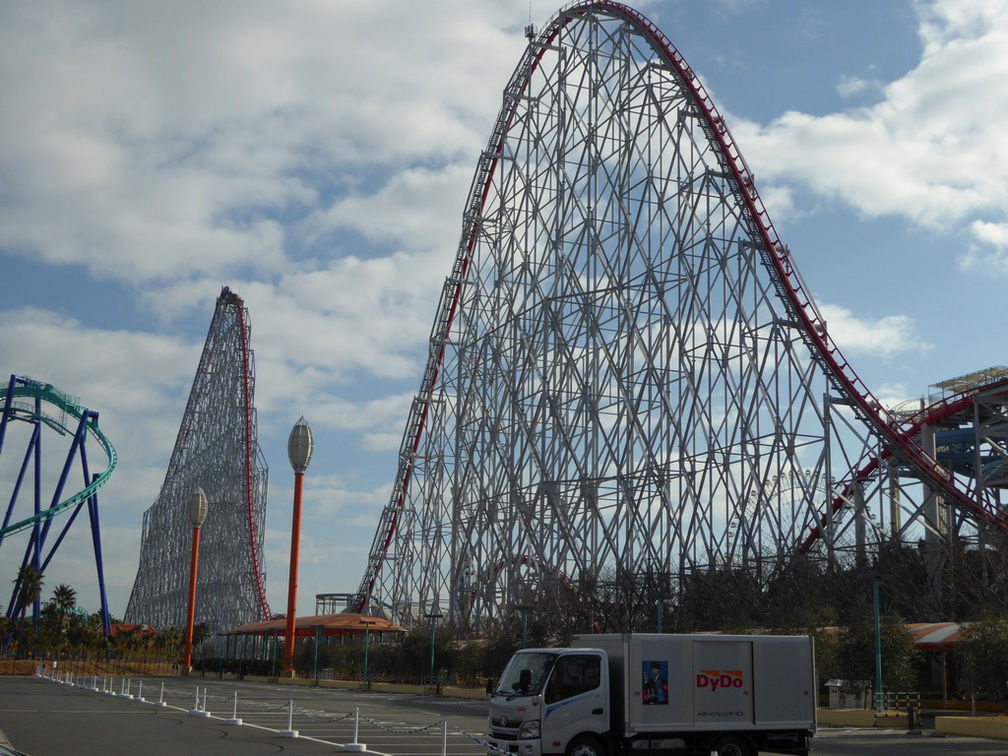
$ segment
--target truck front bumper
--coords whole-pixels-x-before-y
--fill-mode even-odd
[[[487,741],[487,756],[541,756],[540,740],[504,740],[491,737]]]

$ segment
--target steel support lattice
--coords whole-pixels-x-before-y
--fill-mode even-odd
[[[211,634],[249,622],[270,618],[261,563],[266,505],[268,471],[257,441],[254,401],[254,375],[248,315],[241,298],[224,287],[218,301],[160,495],[144,514],[140,564],[126,613],[126,622],[150,624],[158,629],[185,625],[192,530],[187,511],[189,499],[200,486],[209,500],[209,512],[202,526],[195,621],[206,625]]]
[[[548,595],[548,590],[613,570],[677,575],[731,564],[769,575],[802,547],[832,553],[852,544],[862,553],[885,536],[885,524],[869,511],[894,485],[885,461],[895,453],[920,485],[938,490],[962,511],[996,521],[999,510],[952,479],[901,423],[882,410],[838,351],[785,246],[779,240],[733,139],[699,80],[668,40],[650,22],[625,5],[598,0],[565,7],[539,35],[529,29],[529,46],[504,92],[504,104],[475,173],[456,259],[438,305],[425,374],[407,420],[393,492],[379,524],[356,600],[358,610],[381,611],[408,625],[436,615],[473,627],[500,620]]]
[[[9,490],[5,479],[3,487],[7,505],[0,530],[0,546],[16,533],[30,531],[21,564],[21,568],[32,567],[40,576],[44,574],[73,523],[86,504],[90,524],[98,584],[102,627],[107,635],[111,631],[104,575],[99,520],[98,491],[108,480],[117,464],[117,455],[111,443],[99,429],[97,412],[85,408],[80,401],[51,385],[11,374],[5,393],[0,400],[0,451],[8,444],[8,433],[15,424],[25,424],[31,429],[26,437],[27,445],[18,467],[4,469],[13,473]],[[86,442],[89,435],[97,442],[107,458],[107,465],[101,473],[91,472]],[[19,618],[27,608],[22,603],[20,570],[6,612],[7,619]],[[53,450],[68,440],[69,444],[59,475],[50,480],[43,470],[45,461],[58,460],[58,452],[49,457]],[[50,440],[62,440],[43,454],[44,427],[53,431]],[[26,516],[25,507],[17,508],[19,494],[32,500],[32,514]],[[79,486],[72,483],[72,470],[79,462],[82,479]],[[59,514],[68,514],[55,536],[51,529]],[[34,599],[33,613],[37,616],[40,610],[41,596]],[[51,492],[42,490],[50,482],[54,483]]]

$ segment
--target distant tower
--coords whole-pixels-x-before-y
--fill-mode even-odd
[[[183,627],[186,617],[191,528],[188,511],[189,498],[201,487],[209,501],[209,514],[202,528],[195,622],[206,624],[211,633],[271,617],[265,594],[261,559],[265,518],[268,471],[257,441],[253,357],[249,341],[250,329],[247,310],[241,298],[225,287],[220,294],[161,492],[144,516],[139,568],[126,612],[126,622],[150,624],[156,628]]]

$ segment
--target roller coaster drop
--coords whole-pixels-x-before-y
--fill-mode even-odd
[[[243,624],[270,618],[261,559],[265,523],[268,470],[258,443],[254,393],[255,375],[248,314],[242,299],[224,286],[218,300],[161,491],[144,515],[139,567],[125,615],[126,622],[150,624],[157,629],[185,627],[190,568],[191,532],[187,504],[198,488],[203,489],[209,501],[209,512],[201,530],[196,623],[205,624],[212,635]]]
[[[87,409],[76,399],[47,384],[11,374],[2,403],[0,418],[0,453],[4,449],[14,422],[19,421],[30,426],[25,453],[18,465],[0,533],[0,546],[12,535],[31,530],[21,564],[32,567],[43,575],[82,508],[86,505],[89,516],[100,597],[100,610],[104,632],[110,634],[110,619],[106,596],[101,544],[97,491],[107,482],[116,465],[117,457],[114,448],[98,427],[98,413]],[[43,499],[43,428],[48,428],[61,436],[72,438],[61,471],[47,504]],[[106,454],[107,463],[103,472],[92,474],[85,444],[90,435]],[[33,486],[32,515],[15,520],[18,498],[30,472]],[[6,613],[7,618],[17,618],[25,613],[20,583],[16,582]],[[66,490],[75,460],[79,460],[83,481],[80,489],[66,497]],[[48,536],[59,514],[69,514],[58,535],[51,543]],[[40,599],[36,596],[33,609],[38,615]]]
[[[429,360],[405,426],[393,492],[383,511],[355,602],[357,611],[386,611],[406,625],[441,616],[457,624],[480,628],[547,599],[553,589],[603,574],[651,570],[680,580],[693,571],[735,564],[767,578],[800,552],[831,560],[852,550],[859,555],[882,542],[1008,530],[1000,489],[1005,458],[1006,371],[975,377],[968,388],[908,417],[884,410],[843,357],[772,223],[731,134],[696,74],[660,30],[635,10],[619,3],[599,0],[564,7],[540,34],[528,27],[528,47],[504,92],[504,104],[476,169],[454,266],[445,284],[430,337]],[[956,465],[951,462],[957,423],[971,426]]]

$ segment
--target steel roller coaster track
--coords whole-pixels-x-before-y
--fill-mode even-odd
[[[159,629],[184,626],[187,601],[191,531],[186,504],[199,487],[209,499],[209,514],[201,529],[199,587],[195,619],[214,632],[271,617],[265,594],[262,559],[268,472],[258,441],[254,397],[255,375],[248,313],[242,298],[225,286],[219,295],[161,491],[144,515],[140,563],[126,612],[128,622],[147,623]]]
[[[958,396],[906,423],[884,409],[842,354],[771,220],[737,144],[700,79],[664,34],[642,14],[620,3],[597,0],[568,4],[538,36],[530,25],[528,49],[504,91],[504,103],[473,179],[457,256],[438,305],[425,372],[407,420],[393,491],[380,520],[355,602],[357,612],[387,606],[399,622],[446,615],[461,622],[498,617],[541,595],[544,584],[592,574],[609,564],[631,570],[643,563],[681,574],[691,567],[759,558],[768,548],[761,535],[772,524],[771,548],[778,556],[809,550],[847,500],[852,487],[893,455],[954,507],[1007,534],[1008,521],[993,492],[952,473],[921,446],[914,434],[971,400]],[[834,486],[825,394],[832,389],[866,430],[842,456],[858,459],[843,483]],[[803,468],[831,484],[825,501],[808,486],[787,518],[771,496],[773,487]],[[750,512],[738,502],[757,501]]]
[[[22,566],[31,566],[44,573],[81,509],[88,506],[99,587],[103,625],[106,633],[110,631],[102,558],[97,498],[97,492],[109,479],[117,464],[117,455],[114,447],[98,426],[98,413],[84,407],[79,401],[51,385],[12,374],[3,399],[0,420],[0,452],[2,452],[11,422],[18,420],[33,426],[27,449],[17,471],[0,532],[0,545],[11,535],[31,529],[32,533],[25,550]],[[47,506],[42,502],[42,429],[43,425],[61,436],[72,436],[71,444]],[[34,462],[34,514],[13,522],[20,491]],[[101,447],[106,457],[106,466],[100,473],[92,474],[86,450],[86,441],[89,436]],[[76,458],[80,461],[84,486],[68,496],[64,494]],[[46,553],[49,531],[56,517],[72,510],[64,526]],[[20,589],[16,584],[8,609],[8,617],[18,616],[26,607],[21,606]]]

